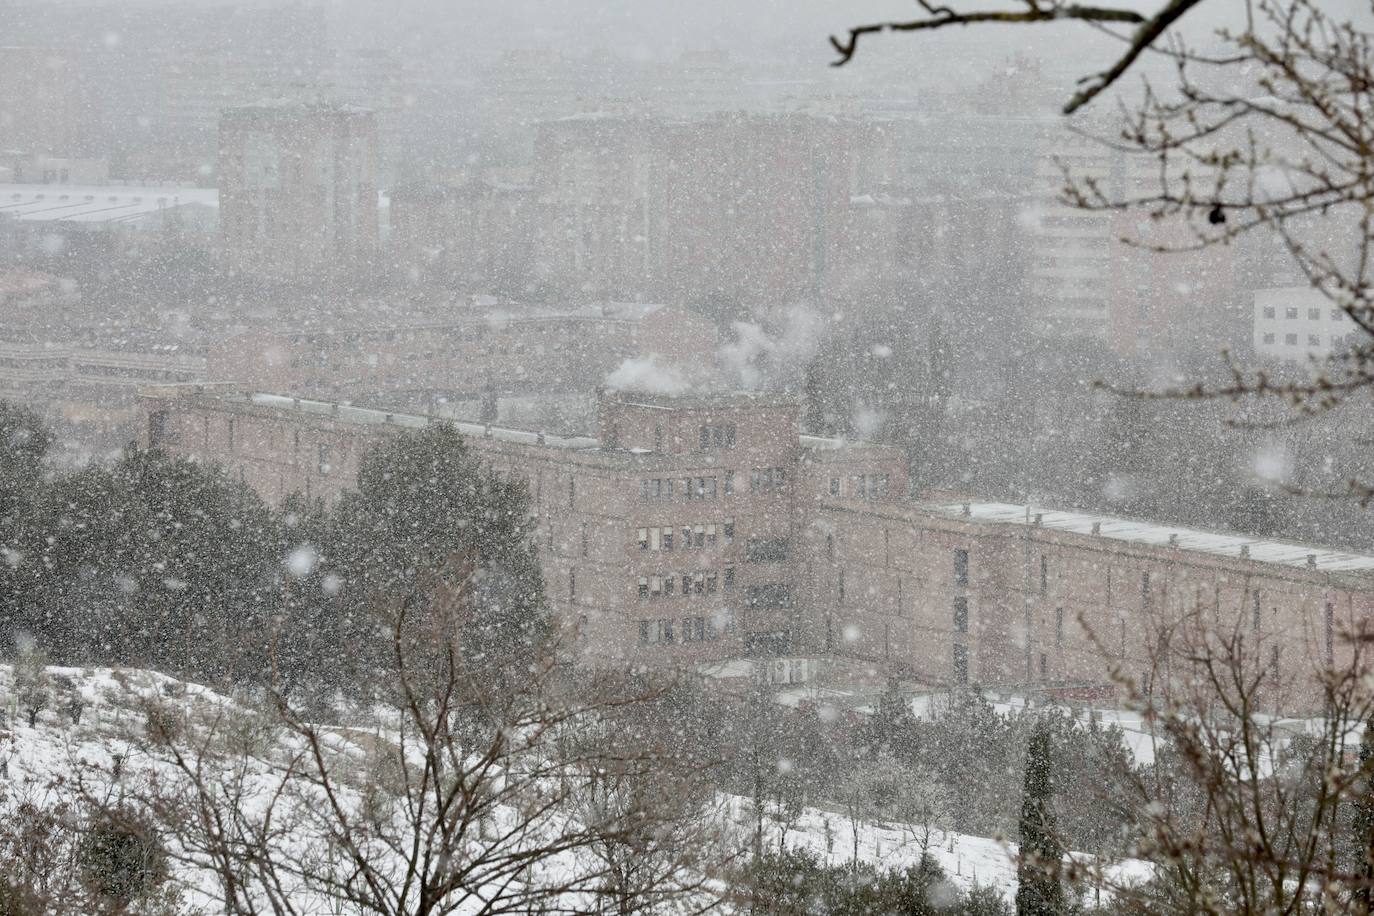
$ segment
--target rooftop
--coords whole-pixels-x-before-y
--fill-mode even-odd
[[[52,222],[111,223],[132,222],[171,208],[194,205],[212,208],[218,208],[218,191],[214,189],[169,186],[16,184],[0,184],[0,216],[9,216],[24,222]]]
[[[1100,537],[1154,547],[1171,547],[1219,556],[1332,572],[1374,573],[1374,557],[1295,543],[1269,540],[1240,535],[1213,532],[1096,514],[1051,510],[1025,505],[989,502],[939,504],[926,507],[942,515],[972,519],[978,522],[1019,525]]]

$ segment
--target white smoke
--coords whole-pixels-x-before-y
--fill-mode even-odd
[[[690,386],[687,380],[679,370],[671,366],[659,365],[657,353],[651,353],[645,358],[628,358],[606,377],[605,383],[608,388],[640,391],[645,393],[675,396],[686,392]]]
[[[736,339],[719,347],[718,354],[725,371],[734,377],[729,381],[745,389],[755,389],[770,384],[776,385],[787,381],[789,376],[799,373],[816,352],[822,339],[825,319],[806,306],[792,306],[775,323],[782,331],[776,336],[771,335],[758,323],[737,321],[732,324]]]

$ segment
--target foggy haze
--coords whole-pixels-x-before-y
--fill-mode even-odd
[[[602,0],[0,0],[0,915],[116,913],[964,914],[968,916],[1372,912],[1374,628],[1374,243],[1374,24],[1367,4],[1282,0],[1104,4],[1038,0],[972,3]]]

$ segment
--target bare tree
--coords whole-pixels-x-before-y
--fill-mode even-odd
[[[1157,624],[1146,684],[1121,669],[1114,673],[1119,686],[1142,716],[1155,742],[1153,763],[1111,775],[1136,815],[1138,826],[1130,856],[1149,864],[1149,875],[1125,873],[1111,862],[1080,859],[1067,864],[1067,877],[1110,894],[1117,911],[1131,913],[1289,913],[1315,910],[1354,912],[1369,885],[1367,855],[1354,815],[1358,804],[1368,804],[1369,762],[1353,755],[1361,728],[1374,710],[1367,628],[1361,622],[1344,633],[1338,664],[1289,658],[1291,672],[1280,669],[1274,649],[1283,645],[1295,656],[1293,640],[1250,632],[1247,622],[1226,620],[1213,609],[1196,609]],[[1299,710],[1298,717],[1282,717],[1283,709]]]
[[[296,914],[341,905],[360,913],[393,914],[602,912],[610,887],[625,900],[696,911],[715,905],[707,873],[676,844],[691,837],[700,852],[712,827],[701,817],[684,826],[681,799],[669,806],[654,787],[665,763],[660,754],[633,741],[610,748],[558,740],[569,732],[587,729],[645,696],[593,678],[569,685],[552,645],[538,652],[520,683],[496,685],[483,667],[467,661],[460,640],[472,608],[474,567],[460,561],[457,575],[439,576],[426,600],[415,593],[383,610],[391,644],[389,668],[378,675],[395,709],[370,728],[308,722],[280,695],[257,722],[234,709],[189,722],[180,734],[162,736],[154,766],[122,778],[122,795],[151,813],[174,838],[168,855],[185,868],[215,876],[222,910],[232,914]],[[86,775],[91,786],[112,778],[104,773]]]

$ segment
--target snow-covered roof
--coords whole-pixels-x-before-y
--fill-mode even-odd
[[[100,186],[33,184],[0,184],[0,214],[27,222],[127,223],[176,207],[195,205],[212,208],[218,208],[218,191],[214,189],[162,186]]]
[[[445,422],[439,418],[342,405],[329,402],[263,393],[254,393],[242,397],[252,404],[331,417],[359,424],[393,425],[410,428],[423,428],[435,422]],[[461,421],[447,421],[457,430],[465,435],[523,444],[576,449],[596,448],[600,443],[593,437],[561,437],[528,430],[515,429]],[[220,394],[223,399],[234,400],[232,394]]]
[[[980,522],[1020,525],[1101,537],[1155,547],[1170,547],[1220,556],[1332,572],[1374,573],[1374,557],[1290,542],[1277,541],[1095,514],[1044,509],[1027,505],[992,502],[943,503],[929,507],[943,515],[968,518]]]

